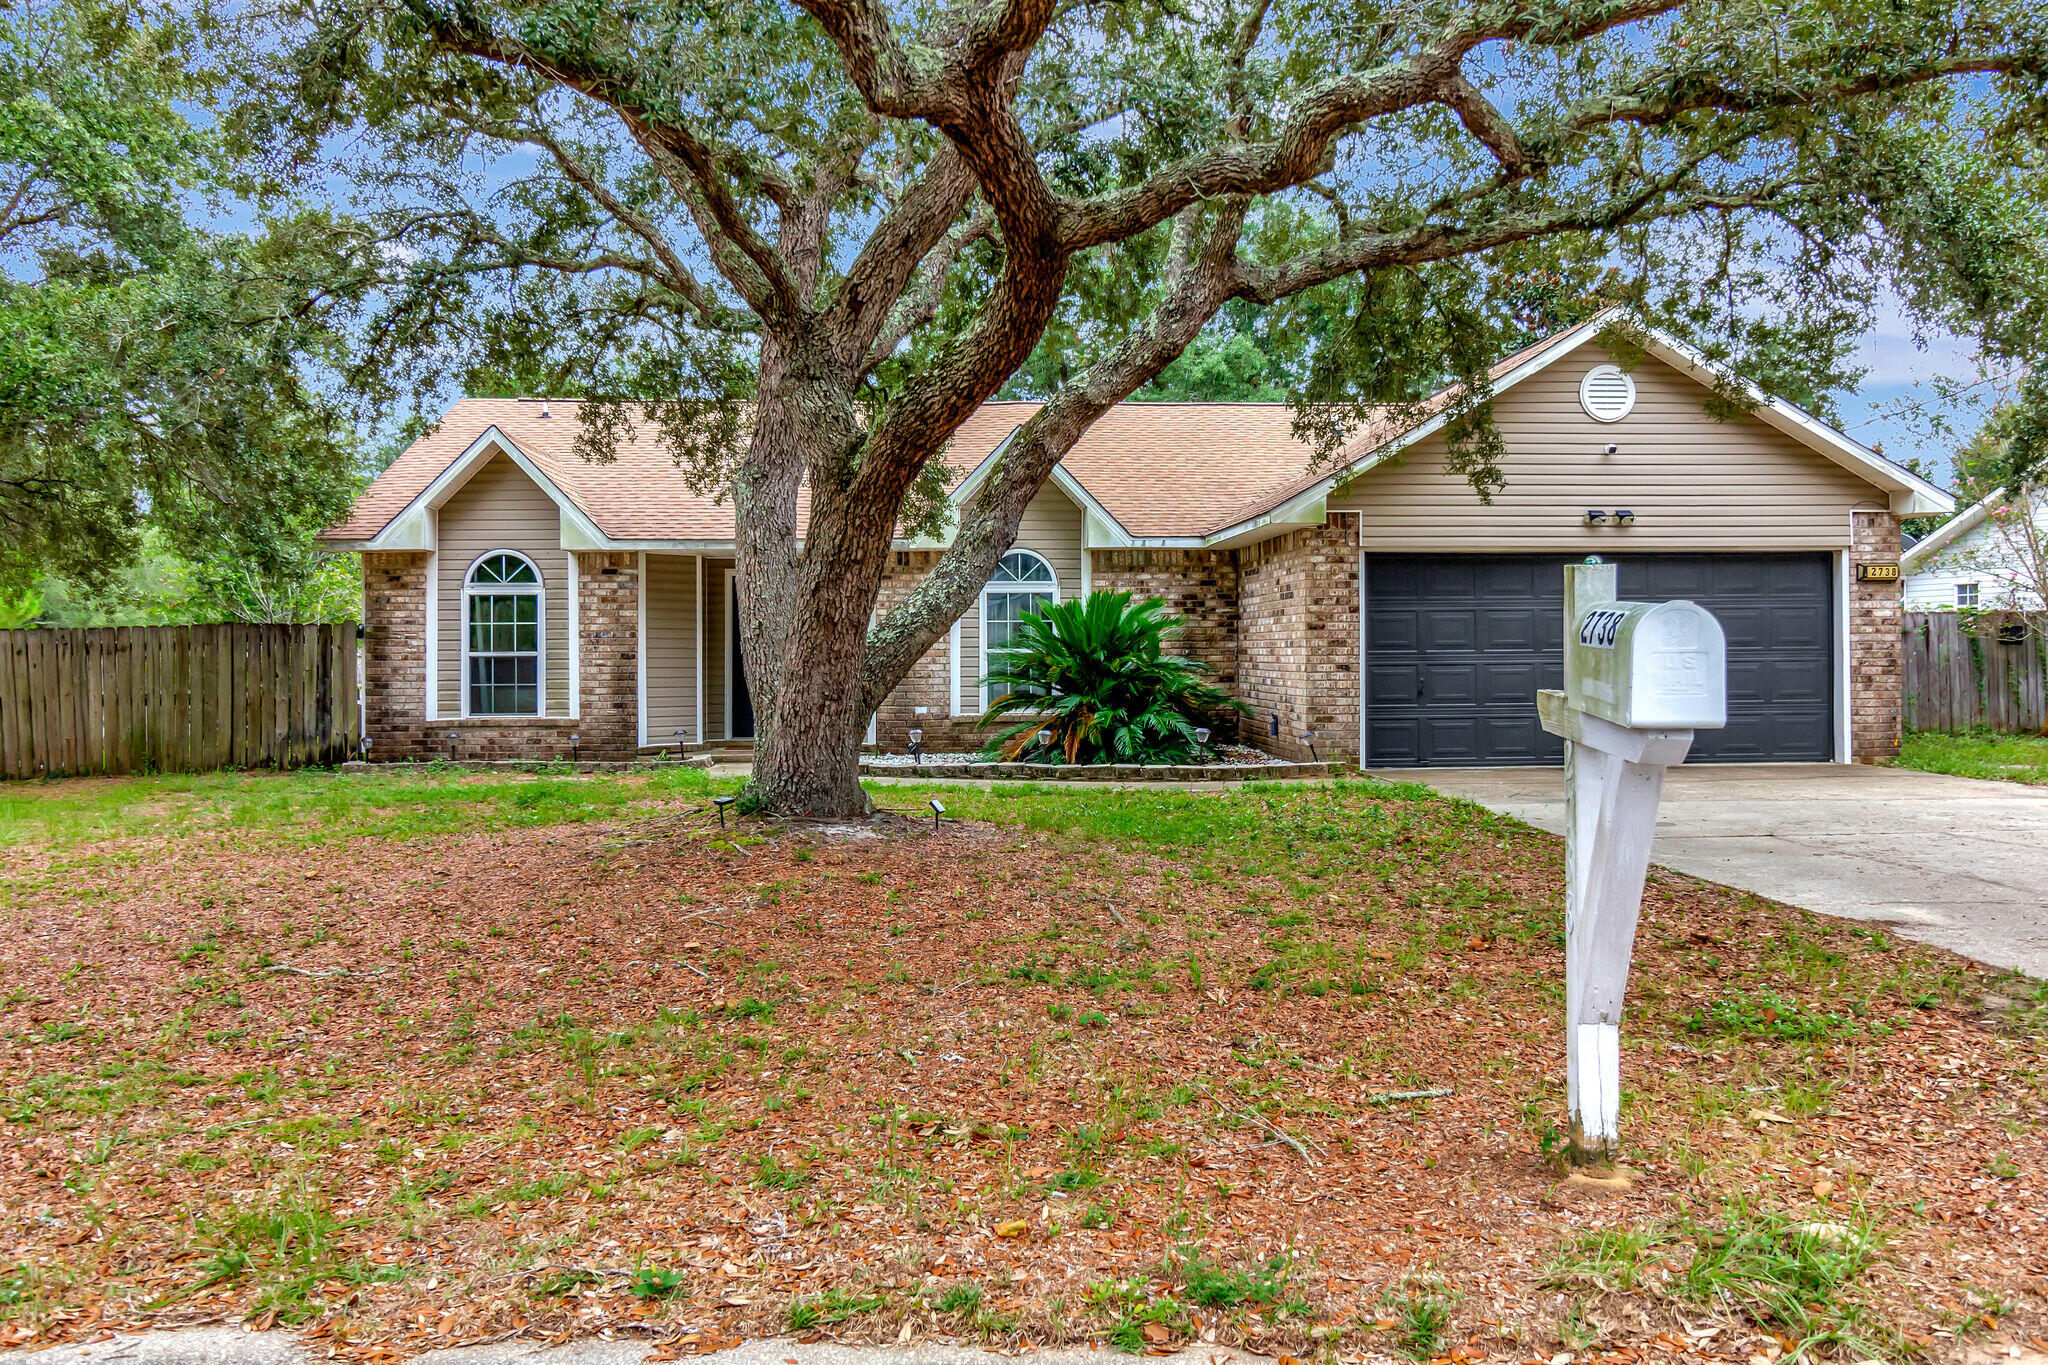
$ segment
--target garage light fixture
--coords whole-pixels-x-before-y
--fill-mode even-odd
[[[1636,519],[1634,511],[1627,509],[1619,509],[1614,513],[1615,523],[1624,526],[1630,526],[1634,524]]]
[[[1608,520],[1608,513],[1601,509],[1588,509],[1585,514],[1585,520],[1590,525],[1605,525]]]

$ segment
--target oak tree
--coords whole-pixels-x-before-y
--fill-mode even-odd
[[[1823,403],[1883,287],[1897,290],[1918,318],[1970,333],[1987,354],[2024,362],[2044,343],[2040,201],[2048,13],[2027,0],[777,0],[283,0],[260,50],[280,55],[274,113],[357,187],[395,245],[386,304],[366,333],[359,383],[367,402],[431,393],[483,373],[586,399],[585,455],[601,460],[629,422],[653,422],[695,479],[734,502],[743,648],[758,715],[753,798],[779,811],[840,815],[865,811],[856,758],[867,716],[980,591],[1052,467],[1101,413],[1255,316],[1286,367],[1301,429],[1329,452],[1371,407],[1411,409],[1448,383],[1460,466],[1483,489],[1501,478],[1484,372],[1532,309],[1531,279],[1618,297],[1799,401]],[[978,405],[1010,386],[1047,399],[969,499],[945,508],[947,442]],[[935,570],[871,625],[892,537],[954,520]]]

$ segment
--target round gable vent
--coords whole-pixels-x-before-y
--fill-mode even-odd
[[[1636,391],[1633,379],[1614,364],[1602,364],[1588,371],[1582,380],[1580,388],[1580,402],[1588,415],[1601,422],[1616,422],[1627,416],[1635,405]]]

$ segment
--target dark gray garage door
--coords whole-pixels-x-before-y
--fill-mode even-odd
[[[1366,555],[1367,764],[1376,766],[1555,763],[1562,759],[1561,741],[1541,731],[1533,702],[1536,689],[1562,687],[1562,556],[1416,556]],[[1833,622],[1830,555],[1615,555],[1623,600],[1691,599],[1714,613],[1726,633],[1729,658],[1727,729],[1698,733],[1690,761],[1826,761],[1833,758]]]

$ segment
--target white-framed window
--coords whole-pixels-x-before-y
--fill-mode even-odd
[[[988,674],[990,654],[1007,647],[1017,622],[1027,613],[1040,610],[1058,601],[1057,579],[1048,561],[1030,550],[1014,549],[1005,554],[981,595],[981,675]],[[1001,686],[984,683],[983,706],[1005,692]]]
[[[496,550],[485,553],[470,568],[464,588],[464,715],[540,715],[544,670],[544,607],[541,575],[532,561],[514,551]]]
[[[1980,604],[1980,584],[1976,582],[1957,583],[1955,589],[1957,608],[1977,608]]]

